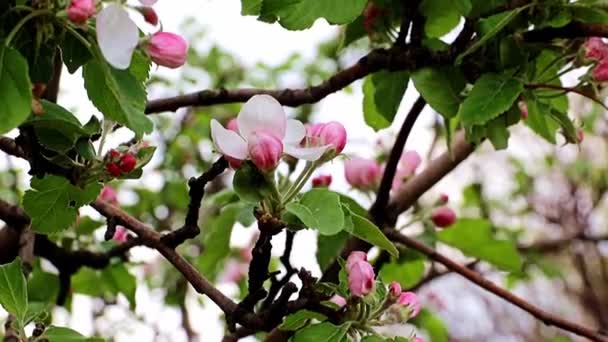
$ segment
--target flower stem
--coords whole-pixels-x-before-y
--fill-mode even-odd
[[[308,162],[306,166],[302,172],[293,184],[290,190],[288,190],[282,201],[284,205],[285,204],[295,197],[306,183],[316,168],[317,165],[316,162]]]
[[[43,9],[39,10],[33,11],[21,19],[15,26],[11,31],[6,38],[5,43],[5,45],[7,48],[14,37],[23,26],[31,19],[35,17],[43,15],[52,14],[51,10],[46,9]]]

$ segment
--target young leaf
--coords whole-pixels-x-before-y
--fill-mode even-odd
[[[19,258],[17,258],[9,264],[0,265],[0,305],[8,312],[16,316],[18,322],[23,326],[25,322],[25,316],[27,311],[28,303],[27,289],[26,280],[21,268],[21,262]]]
[[[555,134],[559,126],[550,116],[551,108],[547,105],[536,100],[535,96],[531,95],[526,97],[526,103],[528,110],[528,116],[525,120],[526,125],[539,135],[549,142],[555,145],[556,141]]]
[[[317,188],[309,191],[302,196],[300,203],[303,206],[307,207],[318,223],[317,226],[313,226],[308,228],[315,228],[323,235],[332,235],[336,234],[342,230],[344,226],[344,215],[340,201],[340,197],[337,193],[324,189]]]
[[[381,114],[378,109],[375,102],[375,87],[372,78],[368,76],[364,79],[363,86],[363,111],[365,123],[376,131],[383,128],[390,126],[390,121]]]
[[[324,322],[319,324],[310,325],[296,332],[292,339],[292,342],[309,342],[313,341],[318,342],[341,342],[345,341],[349,326],[348,324],[345,324],[338,326],[328,322]]]
[[[461,105],[459,113],[460,119],[465,127],[470,127],[476,125],[483,125],[508,110],[513,104],[523,90],[523,85],[519,80],[503,74],[488,73],[481,76],[476,82],[473,88],[468,96]]]
[[[303,309],[285,317],[283,323],[279,327],[280,330],[289,331],[295,331],[305,326],[310,320],[314,319],[322,322],[328,318],[320,313],[304,309]]]
[[[364,26],[364,20],[362,16],[360,16],[351,23],[350,23],[345,27],[340,44],[340,49],[342,49],[364,37],[367,36],[367,32]]]
[[[460,94],[466,85],[466,81],[460,69],[450,66],[445,66],[433,68],[429,67],[419,69],[412,74],[412,80],[416,89],[432,108],[446,118],[451,118],[455,116],[462,101]]]
[[[44,333],[40,338],[45,338],[50,342],[104,342],[103,338],[94,338],[96,337],[89,338],[82,335],[76,331],[65,327],[50,326]]]
[[[349,215],[352,219],[353,225],[352,231],[348,232],[360,239],[368,242],[380,248],[385,250],[395,257],[399,257],[399,253],[394,245],[382,232],[377,226],[367,219],[350,211]]]
[[[2,108],[2,120],[0,120],[0,134],[5,133],[18,126],[26,120],[31,110],[31,87],[28,69],[28,65],[24,57],[20,53],[13,49],[4,46],[3,40],[0,44],[0,108]]]
[[[241,15],[245,16],[250,15],[256,15],[260,14],[261,7],[264,0],[241,0]]]
[[[146,98],[146,92],[142,82],[128,71],[115,69],[105,62],[95,59],[91,59],[84,67],[83,75],[88,96],[95,106],[108,118],[126,126],[135,132],[136,136],[140,137],[145,133],[151,133],[154,125],[144,113]]]
[[[53,303],[56,299],[59,289],[59,279],[57,275],[43,271],[39,268],[36,268],[31,274],[27,284],[28,300],[31,301]]]
[[[48,175],[41,179],[33,178],[31,182],[31,189],[26,192],[23,198],[23,207],[32,220],[32,226],[35,231],[47,234],[61,231],[65,229],[75,222],[78,208],[95,200],[101,189],[101,185],[97,183],[93,183],[89,184],[83,189],[70,184],[68,180],[64,178],[52,175]]]
[[[279,17],[281,26],[290,30],[302,30],[310,27],[318,18],[324,18],[331,24],[347,24],[355,20],[363,11],[367,4],[367,0],[334,0],[330,1],[322,0],[301,0],[281,8],[275,15]]]
[[[478,258],[493,264],[503,270],[514,272],[520,271],[522,266],[522,260],[517,249],[512,241],[506,240],[498,240],[492,235],[490,222],[483,219],[474,219],[460,218],[454,225],[437,233],[439,240],[453,247],[457,248],[467,255]]]
[[[40,101],[44,111],[43,115],[35,116],[31,116],[22,125],[33,127],[39,140],[42,145],[51,150],[58,152],[66,152],[74,146],[78,138],[83,137],[87,137],[91,134],[84,128],[75,116],[64,108],[47,100]]]
[[[507,128],[507,124],[505,119],[505,115],[502,115],[490,121],[486,126],[486,133],[488,138],[496,150],[506,149],[508,146],[509,132]]]

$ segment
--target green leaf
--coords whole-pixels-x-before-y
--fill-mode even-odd
[[[430,68],[430,67],[419,69],[412,74],[412,80],[416,89],[431,107],[446,118],[453,118],[457,113],[462,99],[460,95],[466,84],[466,81],[460,69],[452,66],[444,66],[442,67]]]
[[[263,0],[241,0],[241,15],[245,16],[248,15],[256,15],[260,14],[260,11],[262,6]]]
[[[98,109],[108,118],[126,126],[135,132],[136,136],[140,137],[145,133],[151,133],[153,129],[153,125],[149,118],[144,114],[146,99],[146,91],[141,81],[128,71],[115,69],[106,63],[94,59],[85,64],[83,74],[85,82],[85,86],[89,98]]]
[[[27,118],[31,110],[31,86],[27,62],[21,54],[15,50],[4,46],[3,40],[0,44],[0,104],[2,121],[0,119],[0,134],[5,133],[18,126]]]
[[[503,12],[483,19],[479,21],[480,29],[483,33],[476,42],[471,45],[466,51],[457,56],[455,63],[457,65],[461,64],[463,58],[476,51],[488,42],[492,38],[497,35],[500,31],[519,15],[519,13],[529,6],[524,6],[513,10]]]
[[[454,5],[463,16],[467,16],[470,12],[472,9],[472,5],[470,0],[454,0]]]
[[[355,20],[363,11],[367,3],[367,0],[334,0],[330,1],[322,0],[299,0],[281,8],[276,14],[280,19],[281,26],[290,30],[300,30],[308,28],[319,18],[324,18],[331,24],[339,24],[337,25],[347,24]]]
[[[130,304],[131,309],[134,310],[136,303],[136,297],[135,297],[137,285],[136,278],[127,269],[123,263],[118,263],[110,266],[103,270],[101,276],[110,292],[114,294],[122,293],[126,297]]]
[[[350,211],[349,213],[353,223],[353,227],[350,233],[360,239],[368,242],[380,248],[385,250],[395,257],[399,257],[399,252],[392,242],[387,238],[377,226],[367,219]]]
[[[206,227],[204,238],[205,252],[201,254],[197,261],[197,267],[202,274],[213,281],[220,270],[222,270],[224,265],[223,261],[230,254],[230,239],[234,225],[242,207],[239,203],[236,203],[225,206],[218,216],[213,218]]]
[[[469,14],[472,17],[479,17],[489,12],[496,10],[500,6],[504,6],[507,0],[471,0],[472,9]]]
[[[104,340],[100,338],[89,338],[82,335],[76,331],[65,327],[50,326],[44,333],[41,337],[46,338],[50,342],[103,342]]]
[[[319,236],[317,240],[317,251],[316,253],[317,261],[321,270],[325,270],[340,254],[340,252],[348,239],[349,235],[348,233],[343,231],[337,234],[330,236]]]
[[[285,208],[287,212],[291,213],[297,217],[306,227],[314,228],[320,226],[316,218],[309,208],[299,203],[295,202],[291,202],[286,205]]]
[[[417,284],[424,277],[425,271],[425,258],[418,253],[407,250],[409,251],[401,254],[398,260],[384,264],[380,272],[380,277],[384,282],[397,281],[404,288],[411,288]]]
[[[283,323],[279,327],[280,330],[289,331],[295,331],[305,326],[310,320],[314,319],[322,322],[328,318],[326,316],[320,313],[304,309],[284,317]]]
[[[255,204],[259,202],[269,194],[271,193],[271,185],[261,172],[257,168],[248,162],[242,165],[235,173],[233,179],[233,187],[240,199],[246,202]]]
[[[550,116],[551,108],[547,105],[536,100],[534,96],[532,95],[526,97],[526,103],[528,110],[528,117],[524,120],[527,126],[550,143],[555,144],[556,142],[555,134],[559,126]]]
[[[566,7],[570,9],[573,18],[586,23],[597,24],[608,24],[608,12],[602,8],[585,6],[572,4]]]
[[[60,44],[61,52],[62,59],[68,70],[72,74],[78,70],[78,69],[92,58],[92,56],[89,50],[80,40],[76,38],[69,32],[67,32],[64,39]]]
[[[108,290],[104,280],[101,276],[101,272],[99,271],[87,268],[81,268],[76,274],[72,276],[71,287],[73,292],[88,295],[94,297],[103,297]]]
[[[349,325],[345,324],[338,326],[332,324],[328,322],[324,322],[319,324],[310,325],[296,332],[292,339],[292,342],[346,342]]]
[[[303,206],[307,207],[318,223],[316,226],[308,227],[311,228],[315,228],[323,235],[332,235],[336,234],[342,230],[344,226],[344,213],[343,213],[339,195],[326,189],[315,188],[305,193],[302,197],[300,203]]]
[[[362,342],[386,342],[387,340],[381,337],[374,335],[367,335],[369,336],[365,336],[361,341]]]
[[[449,335],[448,330],[446,326],[443,322],[440,317],[432,313],[427,309],[422,309],[418,315],[413,319],[412,323],[418,327],[424,329],[429,336],[431,342],[449,342]]]
[[[505,115],[502,115],[490,121],[486,126],[486,133],[488,138],[496,150],[506,149],[508,146],[509,132],[507,128],[507,124],[505,120]]]
[[[59,279],[57,275],[43,271],[39,268],[36,268],[32,273],[27,283],[27,290],[30,301],[52,303],[55,301],[59,291]]]
[[[34,302],[30,301],[28,304],[27,311],[24,318],[23,325],[26,325],[34,321],[38,321],[44,319],[44,318],[49,310],[51,308],[52,304],[48,302]]]
[[[518,80],[507,75],[503,75],[492,73],[488,73],[481,76],[476,82],[468,96],[461,105],[459,113],[460,119],[465,127],[470,127],[474,125],[482,125],[504,113],[511,107],[523,90],[523,84]]]
[[[135,77],[137,81],[143,84],[148,80],[151,66],[151,62],[150,58],[146,56],[142,51],[136,50],[133,55],[130,65],[128,69],[129,73]]]
[[[363,102],[364,116],[367,125],[377,130],[388,127],[394,118],[407,88],[409,77],[409,73],[404,71],[400,72],[393,72],[383,71],[374,74],[366,78],[363,85],[364,98]]]
[[[352,43],[357,41],[362,38],[367,36],[367,32],[363,24],[364,20],[363,16],[359,16],[351,23],[350,23],[345,27],[340,44],[340,49],[344,48]]]
[[[27,286],[25,277],[22,271],[20,258],[17,258],[9,264],[0,265],[0,305],[9,313],[15,315],[19,323],[23,326],[25,321],[25,317],[27,310],[28,297],[27,292]]]
[[[459,11],[459,5],[467,5],[462,1],[427,0],[423,0],[419,7],[420,12],[426,19],[424,25],[426,35],[430,37],[440,37],[448,33],[457,26],[460,20],[461,13]],[[464,11],[466,8],[462,8]]]
[[[522,266],[522,259],[513,241],[496,239],[492,234],[490,221],[482,219],[477,219],[459,218],[457,222],[448,228],[441,231],[437,234],[439,240],[451,246],[459,249],[465,254],[488,262],[503,270],[514,272],[520,271]]]
[[[35,231],[47,234],[58,232],[65,229],[75,222],[78,208],[95,200],[101,189],[101,185],[98,183],[89,184],[83,189],[70,184],[68,180],[64,178],[52,175],[48,175],[42,179],[34,178],[31,181],[31,189],[26,192],[23,198],[23,207],[32,220],[32,226]]]

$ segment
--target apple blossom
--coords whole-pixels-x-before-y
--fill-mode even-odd
[[[402,290],[401,285],[397,282],[394,281],[389,284],[389,293],[392,299],[393,298],[394,299],[399,298],[402,292]]]
[[[319,175],[313,178],[312,181],[312,186],[315,187],[329,187],[332,181],[332,176],[328,174],[324,174],[326,175]]]
[[[117,242],[122,243],[126,242],[128,238],[128,234],[127,230],[123,227],[122,226],[118,226],[117,225],[116,230],[112,239]]]
[[[95,1],[93,0],[71,0],[69,5],[67,9],[67,15],[69,20],[73,22],[78,24],[82,24],[86,22],[89,18],[95,14],[96,10]]]
[[[273,135],[262,131],[257,131],[252,133],[248,142],[248,152],[253,163],[262,171],[270,171],[276,168],[283,152],[283,145],[281,141]]]
[[[152,60],[156,64],[170,68],[177,68],[181,66],[185,63],[187,55],[188,45],[184,38],[176,34],[167,32],[157,32],[151,36],[146,46],[146,51]]]
[[[408,177],[412,176],[420,164],[422,160],[419,154],[415,151],[405,151],[402,156],[398,165],[394,178],[392,186],[393,189],[397,189]]]
[[[411,341],[414,342],[425,342],[424,339],[423,339],[420,337],[413,337],[415,338]]]
[[[373,290],[374,284],[374,280],[375,276],[373,268],[368,262],[364,260],[358,259],[352,263],[348,269],[348,283],[351,294],[355,296],[360,297],[364,296],[368,294]]]
[[[432,212],[431,217],[434,224],[439,227],[446,227],[452,225],[456,220],[456,214],[451,208],[447,207],[439,207]]]
[[[99,196],[100,199],[115,205],[118,203],[117,197],[117,193],[112,187],[108,186],[104,186]]]
[[[406,307],[409,311],[409,318],[413,318],[413,317],[417,316],[421,309],[421,305],[418,299],[416,294],[413,292],[403,292],[400,296],[397,303],[402,306]]]
[[[107,6],[98,13],[96,21],[96,29],[97,41],[102,54],[108,63],[115,68],[123,70],[129,67],[133,53],[138,44],[139,38],[139,31],[135,23],[132,21],[127,12],[121,5],[112,3]]]
[[[373,190],[379,183],[382,176],[382,167],[374,160],[359,158],[353,158],[344,162],[345,176],[348,183],[355,188],[362,190]]]
[[[584,45],[585,53],[585,57],[588,59],[596,60],[600,61],[605,60],[608,56],[608,44],[603,42],[602,38],[598,37],[591,37],[586,41]]]
[[[211,122],[211,137],[218,152],[229,158],[238,161],[252,159],[251,151],[258,153],[257,143],[269,145],[271,139],[274,154],[278,149],[277,141],[281,143],[283,152],[296,158],[312,161],[319,159],[329,146],[301,147],[300,144],[306,133],[304,126],[300,121],[291,119],[287,120],[283,109],[278,101],[269,95],[256,95],[247,101],[243,106],[237,117],[238,132],[226,129],[215,118]]]

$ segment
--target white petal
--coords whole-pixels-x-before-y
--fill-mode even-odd
[[[306,130],[304,126],[300,121],[292,119],[288,119],[286,125],[286,129],[285,136],[282,141],[287,144],[298,145],[304,138],[306,134]]]
[[[244,139],[235,132],[224,128],[217,120],[213,119],[211,122],[211,133],[212,139],[219,152],[226,156],[241,160],[247,159],[247,144]]]
[[[127,69],[130,64],[132,55],[138,43],[139,38],[139,34],[137,26],[130,18],[127,12],[122,6],[115,4],[111,4],[106,7],[97,15],[96,26],[97,38],[102,54],[109,64],[118,69]]]
[[[274,135],[280,140],[284,139],[286,127],[286,118],[282,107],[278,101],[269,95],[255,95],[246,102],[243,106],[237,117],[238,127],[242,137],[246,139],[256,130],[263,130]]]
[[[319,159],[331,145],[327,145],[318,147],[300,147],[292,145],[284,145],[284,153],[296,158],[305,160],[310,161],[314,161]]]
[[[157,1],[158,0],[139,0],[140,2],[141,3],[146,6],[150,6],[154,5]]]

